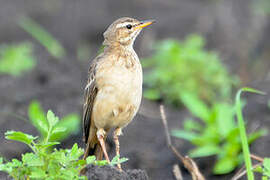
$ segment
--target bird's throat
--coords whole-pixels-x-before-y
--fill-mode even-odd
[[[123,55],[131,53],[132,55],[135,52],[133,48],[133,44],[123,45],[119,43],[115,44],[112,44],[105,46],[105,51],[114,52],[120,54],[118,55]]]

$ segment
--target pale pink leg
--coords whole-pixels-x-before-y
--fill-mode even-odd
[[[101,146],[103,152],[106,159],[109,164],[110,162],[110,160],[106,150],[105,142],[104,141],[104,137],[106,133],[104,130],[105,129],[99,129],[97,132],[97,136]]]
[[[114,137],[113,135],[115,145],[116,147],[116,155],[119,156],[120,159],[120,145],[118,137],[122,134],[121,128],[116,128],[116,130],[114,132]],[[120,171],[122,171],[121,164],[119,163],[118,162],[117,166]]]

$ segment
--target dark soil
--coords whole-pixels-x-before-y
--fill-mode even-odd
[[[154,41],[166,38],[182,39],[188,34],[198,32],[207,38],[207,48],[217,50],[229,68],[231,72],[238,74],[245,84],[270,93],[269,56],[270,46],[269,39],[270,27],[269,16],[255,16],[251,8],[253,0],[228,0],[224,1],[196,0],[151,0],[147,1],[139,0],[129,1],[113,0],[82,0],[78,1],[70,0],[49,0],[45,1],[27,0],[0,0],[0,43],[14,43],[26,40],[34,42],[37,67],[32,71],[17,78],[1,75],[0,80],[0,155],[9,159],[14,158],[20,158],[20,154],[29,150],[25,145],[4,140],[4,132],[11,129],[23,131],[31,134],[38,135],[36,130],[30,124],[27,119],[27,109],[30,102],[35,99],[40,101],[45,110],[51,109],[60,117],[73,112],[81,114],[83,99],[83,91],[86,81],[89,59],[85,61],[78,60],[76,53],[79,44],[88,44],[91,55],[90,59],[94,58],[102,41],[102,34],[107,26],[114,20],[123,16],[135,17],[139,19],[156,19],[157,23],[147,29],[140,35],[135,44],[135,49],[140,57],[145,57],[150,54]],[[121,156],[130,158],[127,162],[123,164],[123,169],[142,169],[146,171],[150,179],[157,180],[167,180],[174,179],[172,168],[174,164],[181,164],[167,147],[164,132],[159,114],[159,103],[151,102],[144,99],[139,113],[131,124],[124,129],[124,135],[120,137],[121,151]],[[16,21],[23,15],[30,16],[55,36],[63,45],[67,51],[67,55],[60,61],[51,57],[45,49],[18,26]],[[270,128],[270,111],[266,105],[270,95],[262,97],[255,95],[247,96],[248,104],[245,110],[245,114],[250,131],[261,127]],[[185,109],[175,109],[167,106],[166,111],[170,129],[181,128],[181,123],[188,113]],[[214,176],[210,174],[215,161],[214,157],[195,159],[206,178],[211,180],[220,179],[229,179],[233,174],[225,176]],[[251,152],[262,156],[270,156],[268,149],[270,149],[270,135],[255,142],[251,148]],[[62,147],[70,148],[75,142],[84,147],[81,133],[64,141]],[[179,151],[186,154],[191,147],[190,143],[177,139],[172,140]],[[109,136],[108,145],[110,157],[114,156],[114,146]],[[141,170],[126,171],[124,177],[132,174],[128,172],[137,172],[138,177],[145,175]],[[185,180],[191,179],[185,169],[181,168]],[[112,167],[100,174],[105,176],[107,171],[116,172]],[[97,174],[104,169],[99,168],[94,170]],[[22,117],[26,120],[18,119],[17,116]]]
[[[147,175],[146,171],[134,169],[132,170],[128,170],[125,172],[120,172],[117,168],[109,166],[105,166],[101,167],[91,165],[86,168],[86,170],[87,170],[85,175],[91,180],[147,180],[149,179]]]

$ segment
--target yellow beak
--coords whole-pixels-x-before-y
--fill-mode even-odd
[[[137,29],[141,29],[150,25],[156,21],[154,20],[143,20],[145,21],[140,21],[140,24],[135,27]]]

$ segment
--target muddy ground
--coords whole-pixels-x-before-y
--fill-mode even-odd
[[[137,0],[133,1],[109,0],[100,1],[96,0],[49,0],[45,1],[25,0],[0,0],[0,43],[14,43],[29,40],[35,43],[35,55],[37,59],[37,68],[21,77],[16,78],[4,75],[0,75],[0,155],[9,158],[20,157],[20,153],[28,151],[27,146],[4,140],[4,132],[11,129],[18,130],[37,135],[37,131],[26,121],[16,118],[14,114],[27,118],[27,108],[32,99],[36,99],[40,101],[45,110],[51,109],[60,117],[73,112],[81,114],[83,98],[83,91],[86,80],[89,62],[95,56],[102,42],[102,33],[111,22],[119,17],[126,16],[135,17],[139,19],[156,19],[157,23],[143,32],[135,43],[135,49],[140,57],[145,57],[151,53],[151,48],[156,40],[167,38],[183,39],[187,34],[198,32],[207,38],[207,48],[218,51],[224,62],[229,68],[231,72],[239,75],[244,85],[248,85],[270,93],[269,58],[270,43],[268,36],[270,29],[269,16],[257,15],[254,11],[251,0],[228,0],[224,1],[196,0],[151,0],[147,1]],[[131,124],[123,130],[124,136],[120,137],[121,149],[121,155],[129,158],[129,162],[123,163],[124,169],[145,169],[150,179],[157,180],[168,180],[173,179],[172,166],[177,163],[181,164],[166,146],[165,137],[159,114],[159,103],[148,101],[144,99],[139,113]],[[60,41],[67,50],[67,54],[60,62],[53,58],[43,47],[20,28],[17,24],[18,18],[24,15],[29,16],[42,25]],[[245,111],[250,131],[262,126],[266,128],[270,127],[270,111],[266,105],[270,95],[262,97],[255,95],[247,96],[248,104]],[[166,105],[166,111],[168,118],[169,128],[181,128],[181,122],[189,113],[184,109],[176,109]],[[214,157],[209,158],[195,159],[203,173],[209,180],[222,179],[229,179],[233,174],[225,176],[211,176],[211,169],[214,164]],[[261,156],[269,156],[270,142],[269,135],[255,142],[251,148],[252,152]],[[84,60],[79,60],[76,55],[77,47],[82,44],[89,46],[90,57]],[[76,142],[83,148],[82,133],[65,140],[62,146],[70,148]],[[174,138],[173,142],[180,151],[185,154],[191,147],[190,143]],[[112,141],[109,137],[110,157],[114,156]],[[182,168],[184,179],[190,179],[188,173]]]

